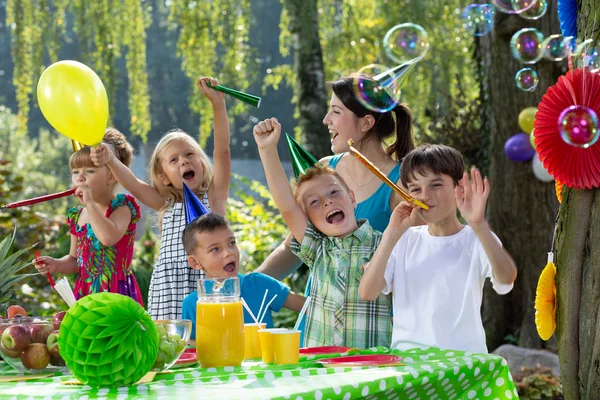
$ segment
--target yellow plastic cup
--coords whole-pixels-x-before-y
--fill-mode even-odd
[[[273,363],[274,361],[273,343],[272,332],[281,331],[288,331],[284,328],[271,328],[267,329],[258,330],[258,334],[260,343],[263,362],[268,363]]]
[[[244,324],[245,357],[246,359],[253,358],[261,358],[261,347],[259,338],[258,331],[266,328],[266,323],[259,324],[253,323]]]
[[[273,341],[274,364],[298,364],[299,360],[300,336],[300,330],[291,330],[287,331],[281,331],[271,332]]]

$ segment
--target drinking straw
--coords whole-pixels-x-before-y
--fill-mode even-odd
[[[70,308],[74,303],[75,305],[76,300],[73,293],[69,283],[64,276],[54,287],[61,297],[67,304]]]
[[[262,316],[262,317],[259,318],[259,323],[263,323],[262,322],[266,314],[269,307],[272,303],[277,297],[277,294],[275,294],[273,298],[269,301],[264,309]],[[259,315],[260,317],[260,314]]]
[[[351,138],[348,142],[350,153],[356,157],[360,161],[372,172],[381,180],[389,186],[405,200],[412,203],[425,210],[429,210],[428,206],[415,198],[411,196],[403,190],[378,169],[376,166],[357,150],[353,146],[353,142]]]
[[[311,299],[311,298],[312,297],[308,296],[300,312],[296,322],[294,326],[294,331],[298,330],[300,323],[303,318],[305,314]]]
[[[264,303],[268,294],[268,289],[266,289],[262,300],[261,305],[257,314],[257,315],[259,322],[262,322],[262,319],[260,318],[263,308]]]
[[[219,85],[213,86],[207,83],[207,85],[215,90],[220,91],[233,97],[243,102],[253,106],[259,109],[261,102],[261,97],[239,91]]]
[[[55,199],[67,196],[74,194],[76,187],[62,192],[59,192],[54,194],[46,195],[30,199],[10,203],[1,207],[2,208],[16,208],[24,206],[30,205]]]
[[[245,301],[244,298],[241,298],[242,303],[247,312],[249,313],[251,317],[255,322],[258,325],[260,325],[257,319],[253,313],[252,312],[250,308]]]

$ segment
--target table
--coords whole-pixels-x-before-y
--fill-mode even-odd
[[[220,400],[229,399],[348,399],[352,398],[428,400],[443,399],[517,399],[518,395],[506,362],[499,356],[487,354],[477,354],[434,348],[418,348],[402,351],[377,347],[371,349],[353,352],[353,354],[387,354],[401,356],[406,365],[385,367],[325,368],[316,361],[336,355],[302,356],[298,365],[284,366],[267,365],[257,361],[247,361],[240,367],[211,368],[205,369],[197,367],[175,370],[167,374],[158,374],[152,383],[119,388],[94,388],[87,386],[64,385],[60,383],[74,378],[69,375],[60,375],[28,381],[0,383],[0,399],[24,398],[63,399],[124,399],[128,398],[161,399],[215,398]],[[1,375],[18,374],[4,363],[0,367]]]

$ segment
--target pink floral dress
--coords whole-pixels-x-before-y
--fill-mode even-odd
[[[130,208],[132,215],[131,220],[123,237],[114,246],[104,246],[95,235],[90,224],[79,226],[78,222],[83,206],[72,207],[68,212],[68,222],[70,229],[70,233],[76,237],[77,245],[77,263],[79,267],[79,275],[76,281],[74,291],[76,299],[80,298],[92,293],[103,292],[109,292],[118,293],[131,297],[143,306],[143,300],[136,280],[131,269],[131,263],[133,255],[136,227],[141,215],[139,207],[134,198],[130,195],[118,194],[106,211],[105,215],[108,219],[118,207],[125,206]]]

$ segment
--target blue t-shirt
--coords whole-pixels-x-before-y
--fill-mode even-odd
[[[237,274],[240,281],[240,287],[241,295],[255,316],[259,319],[258,313],[266,290],[268,289],[268,293],[263,308],[277,293],[277,298],[269,305],[269,310],[265,315],[262,322],[267,324],[267,328],[274,328],[271,312],[278,312],[283,306],[288,296],[290,289],[283,283],[271,277],[258,272],[254,272],[247,275]],[[196,331],[196,305],[198,298],[197,291],[194,291],[185,298],[182,303],[182,318],[192,320],[192,326],[191,339],[194,340]],[[244,309],[244,323],[254,323],[254,321],[248,312]]]

